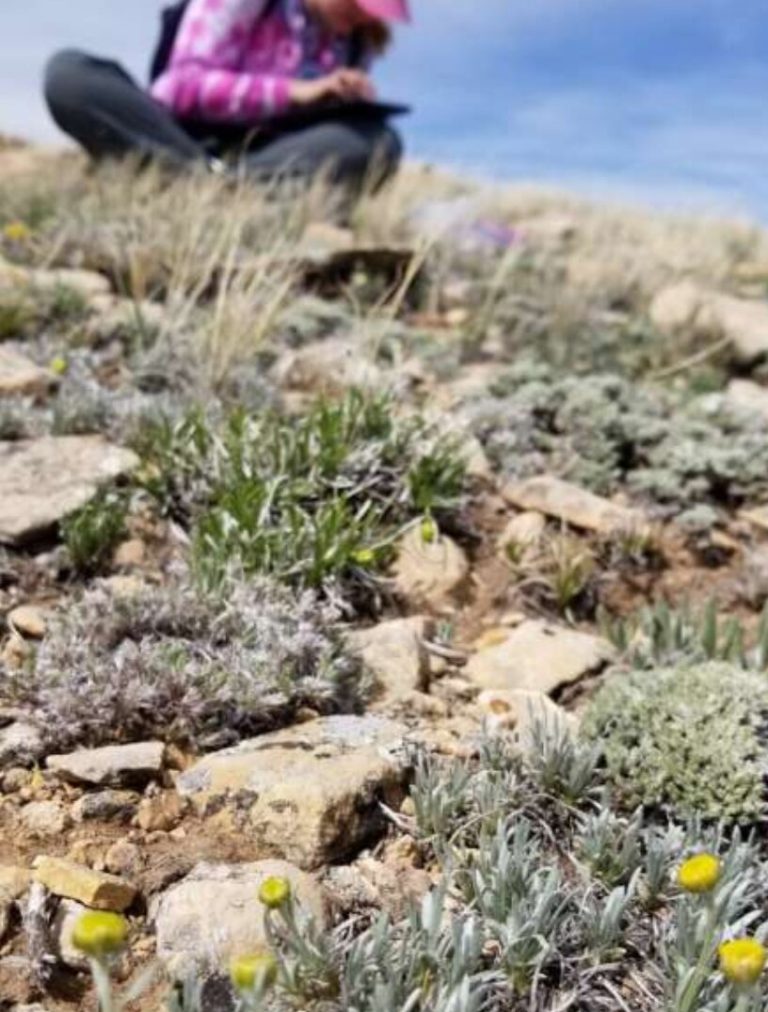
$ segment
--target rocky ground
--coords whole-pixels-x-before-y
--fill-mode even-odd
[[[556,735],[576,734],[583,718],[597,738],[609,732],[593,701],[606,681],[691,660],[717,663],[715,685],[762,670],[768,578],[768,239],[752,225],[667,219],[519,190],[491,192],[412,168],[390,193],[365,201],[348,228],[321,224],[322,193],[291,201],[214,181],[86,172],[77,159],[7,144],[0,151],[0,661],[0,1007],[31,1011],[97,1008],[82,955],[71,945],[72,924],[86,907],[127,913],[132,937],[116,978],[131,981],[156,958],[171,977],[193,970],[208,979],[234,955],[265,945],[255,894],[267,875],[287,876],[304,906],[349,944],[383,909],[395,924],[445,880],[447,843],[434,810],[445,786],[433,770],[483,770],[490,741],[531,756],[543,722]],[[641,986],[614,968],[588,974],[606,985],[600,994],[549,976],[546,994],[499,984],[484,1006],[436,992],[410,1008],[662,1008],[658,980]],[[628,786],[626,766],[608,749],[620,820],[622,792],[668,820],[693,814],[685,795],[661,778],[650,791]],[[763,819],[762,787],[749,783],[735,804],[696,802],[692,809],[710,818]],[[164,985],[151,986],[130,1008],[161,1008]],[[482,957],[490,967],[498,941],[486,939]],[[233,1007],[220,991],[202,1007]]]

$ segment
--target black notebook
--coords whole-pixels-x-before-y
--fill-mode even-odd
[[[355,100],[350,102],[334,101],[291,110],[250,129],[243,126],[224,124],[213,125],[192,120],[182,121],[185,129],[212,152],[218,152],[227,148],[247,148],[250,143],[267,140],[274,135],[279,135],[281,131],[310,126],[332,120],[352,123],[362,119],[386,119],[411,113],[411,108],[406,105],[376,101]]]
[[[355,100],[346,102],[340,101],[327,102],[292,110],[275,118],[268,125],[279,128],[284,125],[309,124],[330,120],[351,121],[361,119],[386,119],[411,113],[411,108],[407,105],[377,101]]]

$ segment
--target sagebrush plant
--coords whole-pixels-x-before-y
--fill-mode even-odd
[[[303,704],[324,712],[354,707],[363,691],[357,663],[343,654],[334,628],[340,614],[332,605],[320,603],[310,591],[298,595],[265,579],[249,580],[230,573],[214,593],[205,593],[182,578],[163,586],[149,586],[129,597],[115,597],[107,586],[97,585],[55,618],[28,671],[3,673],[2,703],[26,708],[54,748],[156,737],[208,747],[227,745],[243,737],[285,725]]]
[[[683,401],[658,387],[634,384],[616,375],[561,376],[549,366],[528,361],[514,367],[495,384],[496,399],[484,398],[467,406],[473,426],[490,457],[509,477],[523,478],[549,471],[606,496],[625,490],[664,517],[684,515],[693,502],[712,506],[711,521],[717,520],[717,508],[731,507],[762,493],[768,486],[768,444],[765,421],[753,415],[735,414],[725,407],[712,408],[704,401]]]
[[[169,1007],[179,1012],[200,1012],[204,975],[231,976],[241,1010],[331,1012],[550,1012],[558,1007],[603,1012],[629,1007],[636,1012],[759,1012],[766,998],[759,979],[766,959],[762,943],[768,931],[763,912],[768,895],[766,868],[755,840],[720,831],[655,825],[638,812],[629,818],[610,810],[598,752],[561,734],[549,741],[546,729],[538,729],[529,761],[502,740],[488,742],[477,761],[421,759],[412,790],[413,816],[398,815],[399,830],[411,834],[424,859],[438,862],[442,878],[399,922],[382,915],[371,924],[355,915],[331,930],[320,926],[295,898],[287,879],[265,879],[257,897],[243,897],[263,919],[270,952],[241,953],[230,967],[206,967],[171,997]]]
[[[233,562],[247,573],[268,574],[293,585],[323,588],[332,580],[352,580],[360,593],[373,586],[372,575],[389,557],[394,537],[422,514],[449,516],[460,506],[464,480],[464,462],[457,443],[417,416],[397,416],[394,403],[387,397],[352,391],[336,403],[322,401],[301,417],[289,417],[270,411],[254,412],[238,411],[219,421],[197,412],[175,425],[165,425],[152,434],[145,448],[144,488],[161,511],[190,526],[195,570],[205,585],[214,586]]]
[[[768,678],[763,674],[721,662],[681,663],[674,667],[616,673],[609,677],[589,705],[582,723],[582,734],[601,745],[609,777],[625,805],[648,805],[682,818],[698,815],[714,820],[753,822],[762,818],[766,810],[764,779],[767,740],[765,731],[768,712]]]

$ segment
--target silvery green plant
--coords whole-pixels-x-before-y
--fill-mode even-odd
[[[748,414],[735,415],[724,408],[713,411],[706,403],[674,396],[656,385],[632,383],[619,376],[594,372],[582,376],[562,375],[544,363],[528,361],[514,367],[496,383],[497,399],[484,397],[467,406],[476,433],[493,462],[508,476],[517,479],[551,471],[603,495],[623,490],[646,502],[659,516],[676,516],[686,512],[693,501],[713,507],[710,519],[717,520],[717,510],[757,497],[768,488],[768,445],[765,421]]]
[[[627,619],[614,619],[605,614],[599,616],[603,632],[620,651],[623,662],[635,668],[649,669],[680,664],[716,660],[727,662],[748,669],[763,671],[768,667],[768,606],[764,609],[751,647],[747,647],[748,635],[737,617],[720,618],[717,602],[711,601],[700,612],[688,606],[673,608],[664,602],[644,609]]]
[[[599,789],[599,777],[598,770],[602,755],[601,745],[577,740],[566,728],[543,721],[538,721],[533,726],[528,761],[531,772],[541,789],[556,799],[570,805],[582,803],[595,796]]]
[[[79,602],[56,615],[29,671],[5,674],[0,691],[2,702],[27,709],[54,748],[159,737],[193,743],[204,748],[228,745],[243,737],[283,725],[299,705],[307,704],[324,713],[353,705],[359,690],[358,663],[345,655],[333,630],[340,616],[337,610],[308,591],[298,594],[265,579],[250,580],[232,572],[218,593],[205,593],[181,575],[162,586],[147,586],[132,597],[116,597],[105,584],[87,591]]]
[[[610,887],[627,882],[638,870],[642,861],[641,853],[643,820],[641,811],[637,811],[630,820],[615,815],[605,803],[595,813],[586,815],[576,842],[576,851],[580,859],[587,864],[593,874]]]

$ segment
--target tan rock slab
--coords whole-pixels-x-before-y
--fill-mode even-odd
[[[241,865],[217,865],[204,863],[196,866],[184,880],[173,886],[150,905],[150,916],[156,931],[158,956],[175,976],[204,968],[220,972],[227,967],[233,957],[270,948],[264,932],[263,908],[258,899],[258,892],[265,878],[274,876],[287,879],[298,904],[315,918],[320,927],[327,922],[326,899],[321,888],[312,876],[282,860],[267,860]]]
[[[65,830],[69,823],[68,814],[57,801],[33,801],[25,805],[19,812],[19,819],[26,833],[36,837],[47,837],[60,836]]]
[[[116,745],[84,750],[62,755],[52,755],[47,758],[47,767],[69,782],[99,786],[147,781],[159,777],[162,772],[165,748],[164,743],[157,741],[149,741],[124,745]]]
[[[544,693],[538,691],[491,689],[482,692],[478,697],[477,703],[484,715],[486,729],[490,734],[513,733],[523,753],[529,751],[533,741],[533,730],[538,724],[545,732],[557,735],[576,732],[578,725],[576,719]]]
[[[93,271],[74,269],[31,269],[28,276],[29,284],[34,288],[41,291],[54,291],[62,288],[66,288],[76,292],[86,300],[96,296],[109,294],[112,289],[110,281],[103,275]]]
[[[676,283],[661,290],[652,301],[649,312],[651,320],[660,331],[672,335],[687,331],[698,336],[721,336],[730,340],[735,358],[742,364],[749,365],[768,354],[768,302],[762,299],[746,299],[706,289],[691,280]]]
[[[712,310],[722,334],[730,339],[736,360],[744,365],[750,365],[768,354],[768,301],[741,299],[731,296],[719,294],[710,299]]]
[[[355,236],[352,230],[334,225],[327,222],[316,221],[308,223],[300,240],[298,251],[300,255],[312,256],[349,250],[355,246]]]
[[[382,695],[387,698],[401,698],[415,691],[424,691],[428,688],[430,671],[429,656],[423,643],[432,635],[434,624],[431,619],[420,616],[384,622],[370,629],[356,630],[347,635],[346,640],[349,651],[360,656],[365,667],[375,680]]]
[[[539,512],[579,528],[607,535],[622,531],[631,531],[644,525],[643,515],[638,511],[619,506],[580,487],[553,476],[543,475],[505,486],[502,492],[505,499],[519,509]]]
[[[133,903],[137,895],[136,887],[119,877],[96,871],[68,860],[40,855],[34,862],[34,880],[42,885],[54,895],[75,900],[95,909],[122,912]]]
[[[22,635],[32,639],[43,639],[47,630],[46,612],[42,609],[32,605],[22,605],[13,609],[7,616],[8,623],[11,628]]]
[[[465,676],[474,683],[488,689],[527,690],[548,694],[589,674],[599,670],[615,658],[615,650],[609,642],[595,636],[539,621],[527,621],[511,632],[505,642],[482,650],[472,656],[464,670]]]
[[[768,531],[768,505],[744,510],[740,513],[740,517],[762,530]]]
[[[22,721],[16,721],[0,729],[0,768],[16,765],[31,765],[40,757],[44,750],[44,744],[39,728],[33,724]]]
[[[0,868],[0,893],[1,893],[12,899],[17,899],[26,893],[32,881],[32,873],[27,869],[19,866],[3,865]]]
[[[510,519],[499,539],[499,547],[504,557],[516,562],[520,562],[535,555],[546,529],[546,518],[541,512],[533,511],[525,511]]]
[[[417,605],[421,603],[438,609],[451,604],[451,597],[464,583],[470,572],[469,562],[463,549],[448,537],[439,534],[432,540],[426,540],[420,526],[416,525],[403,536],[397,545],[397,555],[393,568],[393,573],[396,589],[407,599]]]
[[[381,386],[382,372],[366,354],[359,341],[340,338],[328,338],[308,345],[286,355],[279,363],[276,372],[276,378],[281,387],[324,395],[339,395],[351,388],[375,389]]]
[[[142,799],[138,809],[137,818],[140,828],[148,832],[159,831],[168,832],[175,828],[181,820],[185,807],[182,798],[174,791],[167,791]]]
[[[717,322],[712,314],[709,301],[712,294],[692,280],[682,280],[663,287],[654,297],[649,308],[649,316],[651,321],[658,330],[671,336],[693,329],[697,332],[717,330]]]
[[[128,473],[139,465],[138,457],[132,451],[111,445],[99,436],[50,436],[39,439],[0,443],[0,543],[19,545],[49,531],[69,514],[88,503],[100,487]]]
[[[39,400],[44,399],[56,382],[56,378],[48,370],[41,367],[19,352],[0,344],[0,397],[23,396]]]
[[[256,853],[278,855],[308,870],[347,855],[384,829],[379,802],[398,805],[407,766],[403,748],[406,728],[381,716],[330,716],[241,743],[238,747],[206,756],[178,777],[176,787],[181,795],[189,797],[202,813],[218,811],[225,803],[244,818],[246,835],[252,839]]]
[[[726,389],[726,403],[731,406],[762,418],[768,421],[768,388],[746,379],[732,379]]]
[[[3,940],[9,929],[13,912],[18,900],[25,894],[29,887],[32,874],[25,869],[13,866],[0,866],[0,941]],[[3,995],[0,991],[0,1001]]]

